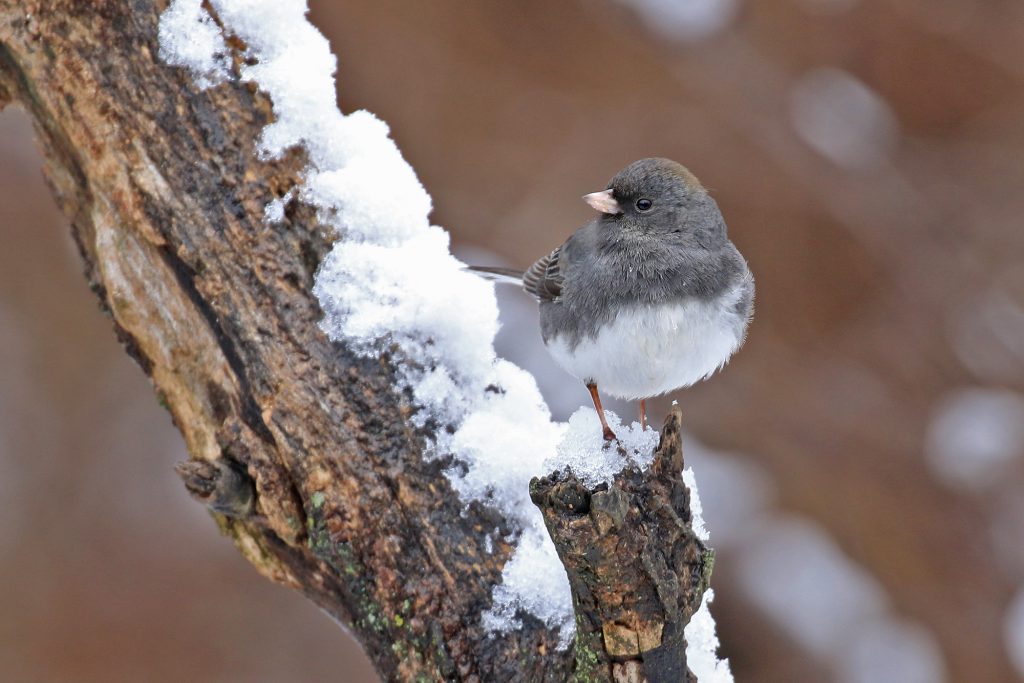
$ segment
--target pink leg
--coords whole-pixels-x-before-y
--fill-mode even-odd
[[[616,436],[607,423],[598,392],[596,384],[591,383],[586,385],[591,395],[603,429],[603,436],[606,441],[616,440]]]

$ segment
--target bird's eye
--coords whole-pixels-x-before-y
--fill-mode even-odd
[[[640,198],[642,199],[637,200],[635,205],[638,210],[643,212],[650,210],[653,204],[651,200],[644,198]]]

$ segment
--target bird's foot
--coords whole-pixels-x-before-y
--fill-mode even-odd
[[[606,442],[611,442],[617,440],[616,436],[609,426],[601,403],[596,383],[591,382],[586,385],[592,397],[595,407],[598,416],[603,430],[603,437]]]

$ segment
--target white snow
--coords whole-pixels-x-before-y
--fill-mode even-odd
[[[690,499],[691,525],[697,538],[705,542],[710,539],[710,535],[706,528],[703,516],[703,508],[699,494],[693,469],[688,467],[683,472],[683,480],[690,492]]]
[[[687,643],[686,654],[688,666],[700,683],[732,683],[733,679],[728,660],[719,660],[716,654],[719,644],[714,620],[710,613],[709,605],[714,598],[714,590],[708,589],[703,595],[701,605],[683,631]],[[695,489],[691,489],[691,494],[695,495]]]
[[[432,201],[388,134],[388,126],[366,111],[343,116],[335,104],[335,61],[326,39],[307,21],[305,0],[210,0],[226,32],[237,36],[248,48],[238,75],[270,95],[276,120],[264,129],[256,152],[263,158],[274,159],[298,144],[306,149],[310,162],[296,197],[316,209],[319,216],[340,238],[319,269],[314,289],[325,314],[322,327],[328,336],[369,357],[393,350],[401,381],[413,393],[416,425],[433,425],[436,438],[426,457],[454,454],[459,462],[446,473],[465,503],[480,501],[498,507],[520,531],[517,548],[494,592],[494,609],[482,618],[495,631],[517,627],[516,610],[524,609],[560,629],[564,646],[569,644],[575,626],[567,577],[528,493],[529,478],[570,463],[580,468],[580,476],[607,479],[625,462],[616,449],[604,450],[594,411],[580,411],[567,426],[554,423],[532,376],[511,363],[497,358],[492,344],[499,325],[493,285],[464,271],[462,263],[450,255],[448,233],[428,222]],[[200,88],[213,86],[229,77],[224,38],[196,0],[175,0],[160,21],[161,55],[171,64],[190,68]],[[631,461],[649,464],[657,433],[619,427]],[[282,221],[288,197],[269,200],[265,220]]]
[[[264,215],[264,222],[271,224],[282,221],[285,216],[285,210],[286,206],[294,197],[295,194],[294,189],[287,193],[282,197],[272,200],[265,206]]]
[[[483,615],[483,624],[489,632],[504,632],[522,626],[517,614],[520,609],[539,618],[550,626],[559,627],[560,637],[559,647],[563,649],[569,646],[575,633],[570,587],[563,567],[558,559],[552,542],[544,527],[538,511],[537,522],[523,530],[514,554],[504,567],[502,583],[494,587],[492,608]]]
[[[605,417],[618,439],[618,444],[605,442],[597,413],[593,408],[581,407],[569,419],[567,432],[558,445],[555,454],[544,461],[541,472],[548,472],[568,466],[579,479],[590,487],[603,483],[611,483],[615,475],[628,464],[644,472],[653,461],[653,452],[659,441],[659,432],[653,429],[641,430],[638,421],[625,427],[618,416],[606,410]],[[620,445],[624,452],[619,451]]]
[[[719,660],[717,653],[719,642],[716,632],[716,626],[709,607],[714,598],[714,590],[709,588],[702,597],[701,605],[683,631],[687,644],[686,653],[688,666],[700,683],[732,683],[733,679],[728,660]],[[688,467],[683,472],[683,480],[690,492],[691,525],[695,534],[700,540],[707,542],[710,538],[703,516],[703,508],[693,469]]]

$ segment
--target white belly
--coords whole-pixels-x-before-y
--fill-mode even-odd
[[[594,382],[600,391],[625,399],[649,398],[698,382],[722,367],[742,343],[745,325],[733,309],[736,298],[730,294],[714,302],[687,301],[680,304],[642,305],[622,310],[613,322],[604,326],[595,338],[583,340],[571,350],[565,338],[557,336],[549,340],[548,347],[557,363],[571,374],[584,382]]]

